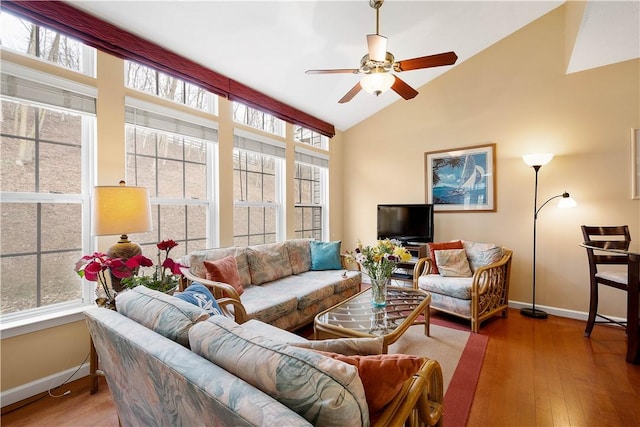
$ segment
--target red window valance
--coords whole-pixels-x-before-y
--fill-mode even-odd
[[[243,103],[291,123],[300,125],[330,137],[335,136],[335,127],[330,124],[211,70],[151,42],[113,25],[63,2],[57,1],[25,1],[3,0],[0,4],[1,8],[23,17],[41,25],[80,40],[88,45],[118,57],[134,61],[174,76],[199,86],[220,96]]]

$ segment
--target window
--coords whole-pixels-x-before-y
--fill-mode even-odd
[[[283,229],[281,222],[284,216],[282,212],[282,171],[285,153],[284,146],[275,141],[271,141],[251,134],[243,136],[243,132],[238,131],[234,138],[234,246],[245,246],[266,243],[270,243],[282,240]]]
[[[0,42],[3,48],[11,49],[19,53],[30,55],[69,69],[77,71],[90,76],[95,76],[95,49],[88,46],[76,40],[52,30],[42,27],[24,19],[19,18],[2,10],[0,14]]]
[[[296,147],[295,177],[294,181],[295,201],[295,237],[300,238],[313,238],[317,240],[327,240],[328,236],[327,229],[327,211],[326,207],[327,191],[328,160],[324,156]]]
[[[298,142],[310,145],[321,149],[328,150],[328,144],[329,138],[319,133],[298,125],[294,125],[294,140]]]
[[[51,85],[21,78],[18,74],[7,74],[21,70],[3,62],[1,107],[2,111],[0,167],[0,206],[2,218],[0,233],[0,248],[2,287],[0,313],[5,320],[30,312],[34,309],[54,309],[89,301],[90,290],[74,272],[72,266],[90,247],[87,218],[90,206],[88,190],[91,173],[90,149],[94,143],[95,125],[95,90],[86,87],[86,94],[62,88],[79,85],[38,72],[40,82],[48,81]]]
[[[278,136],[285,136],[285,122],[271,115],[247,106],[235,101],[233,103],[233,119],[235,122],[244,124]]]
[[[216,113],[216,99],[215,95],[199,87],[149,67],[127,60],[125,63],[125,86],[135,89],[173,101],[203,111]]]
[[[213,239],[211,223],[214,217],[213,176],[215,145],[217,137],[216,123],[175,111],[171,116],[151,111],[154,107],[133,99],[127,99],[126,117],[127,171],[127,184],[148,187],[151,195],[153,231],[133,236],[132,240],[142,245],[144,255],[155,260],[157,255],[156,244],[162,240],[172,239],[180,244],[171,253],[171,257],[176,259],[195,250],[207,248]],[[130,105],[146,106],[147,110]]]

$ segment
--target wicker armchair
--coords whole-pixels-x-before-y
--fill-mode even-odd
[[[471,320],[471,330],[477,333],[481,322],[497,314],[507,317],[509,284],[512,253],[510,249],[503,248],[502,258],[496,262],[476,269],[471,277],[466,278],[450,277],[442,277],[437,274],[432,274],[434,260],[427,257],[419,259],[414,268],[414,288],[423,290],[430,293],[432,297],[431,308],[443,312]]]

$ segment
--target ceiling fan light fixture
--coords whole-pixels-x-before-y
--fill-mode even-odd
[[[367,92],[374,95],[378,96],[391,88],[395,81],[395,77],[391,74],[386,72],[371,72],[371,73],[364,75],[360,82],[361,87]]]
[[[386,56],[387,38],[383,36],[376,34],[367,35],[367,39],[369,59],[373,61],[384,63],[385,62]]]

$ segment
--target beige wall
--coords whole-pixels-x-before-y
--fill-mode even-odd
[[[630,128],[640,127],[640,61],[633,60],[566,76],[566,38],[573,39],[573,31],[565,30],[574,17],[565,17],[565,7],[561,7],[454,68],[420,89],[417,97],[410,101],[401,100],[343,133],[345,176],[355,177],[344,181],[344,244],[352,247],[360,238],[364,243],[374,241],[376,230],[376,204],[381,203],[424,203],[424,152],[494,142],[497,148],[497,213],[435,213],[435,240],[465,239],[500,243],[514,249],[510,297],[512,301],[531,302],[531,293],[534,172],[520,157],[529,152],[553,152],[556,156],[539,173],[539,202],[567,190],[579,204],[575,209],[558,209],[553,201],[541,211],[538,218],[537,261],[537,304],[584,312],[588,310],[588,266],[585,250],[577,246],[582,240],[580,224],[629,224],[633,239],[640,239],[640,201],[630,199]],[[625,299],[621,292],[604,290],[599,303],[604,313],[625,317]]]

